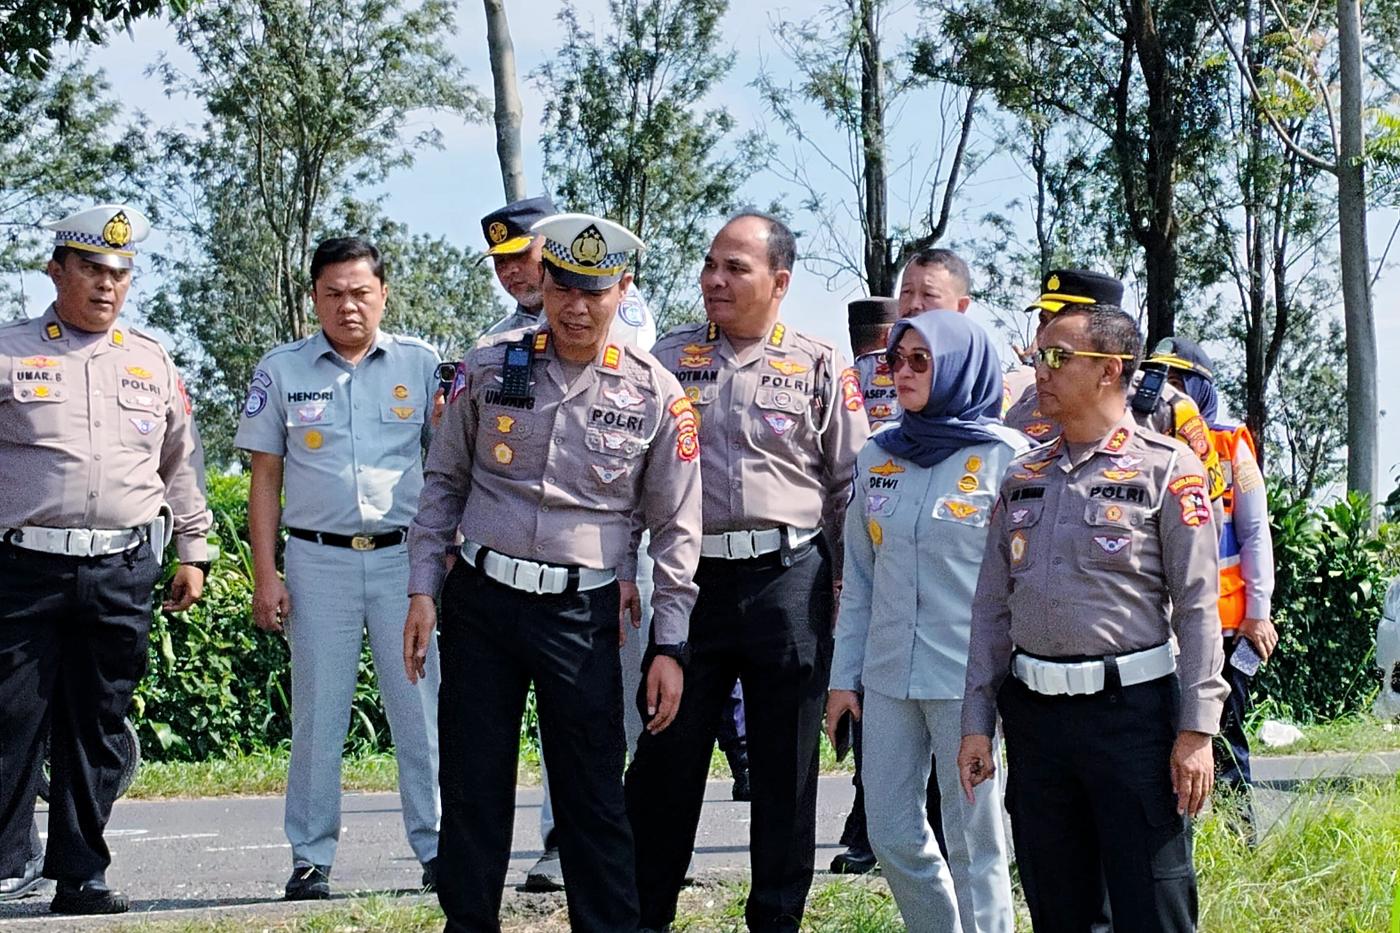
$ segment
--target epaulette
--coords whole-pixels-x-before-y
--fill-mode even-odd
[[[794,330],[789,330],[789,335],[796,340],[804,341],[817,347],[821,354],[827,354],[834,353],[836,349],[836,345],[834,343],[818,337]]]
[[[408,335],[392,334],[386,334],[382,335],[395,343],[404,346],[422,350],[431,354],[437,356],[437,350],[428,342],[419,338]]]
[[[474,351],[485,349],[510,342],[516,342],[537,330],[539,325],[529,325],[484,336],[480,338],[473,348]]]
[[[710,330],[709,322],[701,322],[678,325],[659,338],[653,346],[653,351],[668,343],[677,342],[683,342],[688,343],[697,342],[697,335],[702,343]]]
[[[1012,464],[1018,464],[1024,461],[1036,461],[1058,453],[1061,441],[1059,437],[1047,442],[1035,444],[1025,451],[1013,458]],[[1018,434],[1014,429],[1007,429]]]

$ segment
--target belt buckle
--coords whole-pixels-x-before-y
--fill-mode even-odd
[[[92,556],[95,533],[90,529],[71,529],[66,533],[65,548],[70,555]]]
[[[375,549],[375,543],[372,535],[356,535],[351,537],[351,548],[357,551],[369,551]]]
[[[539,594],[544,593],[541,588],[544,566],[536,562],[516,559],[513,575],[513,586],[524,591]]]
[[[1080,662],[1065,670],[1068,690],[1071,695],[1090,695],[1101,691],[1102,685],[1096,685],[1094,674],[1096,669],[1102,671],[1102,662]]]
[[[727,537],[729,553],[732,559],[750,559],[758,556],[754,540],[754,532],[750,530],[738,532],[730,532]],[[742,547],[736,547],[736,542],[743,542]]]

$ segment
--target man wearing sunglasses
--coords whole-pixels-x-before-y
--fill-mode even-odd
[[[1225,493],[1226,484],[1220,458],[1211,442],[1208,427],[1191,397],[1167,383],[1162,373],[1138,370],[1128,390],[1130,413],[1140,425],[1185,442],[1205,464],[1209,497],[1213,503]],[[1123,294],[1123,284],[1115,278],[1087,270],[1064,269],[1051,271],[1045,278],[1041,294],[1025,311],[1039,314],[1035,345],[1044,346],[1042,336],[1050,322],[1065,309],[1092,304],[1120,306]],[[1054,417],[1038,402],[1038,382],[1027,386],[1019,397],[1011,401],[1004,415],[1004,422],[1039,443],[1047,443],[1059,436],[1061,428]]]
[[[1017,457],[1001,486],[975,597],[958,770],[968,795],[998,767],[990,745],[1000,711],[1012,784],[1008,790],[1016,856],[1034,927],[1039,931],[1087,930],[1100,914],[1106,881],[1115,927],[1143,931],[1191,931],[1196,929],[1196,888],[1189,821],[1208,799],[1213,780],[1211,744],[1227,693],[1217,610],[1218,579],[1215,522],[1206,493],[1205,466],[1187,447],[1139,424],[1128,407],[1128,392],[1142,349],[1133,319],[1115,307],[1079,303],[1063,309],[1041,332],[1035,358],[1040,408],[1062,429],[1056,440]]]

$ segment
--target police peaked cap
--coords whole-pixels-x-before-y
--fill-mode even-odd
[[[1198,374],[1213,382],[1214,363],[1198,343],[1185,337],[1173,336],[1159,341],[1145,365],[1155,365],[1179,369]]]
[[[1120,306],[1124,291],[1123,283],[1116,278],[1087,270],[1066,269],[1051,271],[1045,278],[1042,285],[1042,294],[1025,309],[1028,314],[1043,310],[1052,314],[1059,311],[1069,304],[1096,304]]]
[[[481,219],[482,231],[487,243],[487,255],[508,255],[522,252],[529,248],[535,234],[531,233],[531,227],[542,219],[557,213],[551,198],[546,195],[516,201],[486,215]]]

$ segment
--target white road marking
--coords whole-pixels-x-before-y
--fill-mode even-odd
[[[132,842],[167,841],[213,838],[220,834],[213,832],[208,833],[201,833],[181,834],[161,836],[145,836],[128,840]]]
[[[290,849],[290,843],[282,843],[278,844],[272,844],[250,845],[227,847],[207,847],[203,850],[210,853],[224,852],[258,850],[277,849]]]

